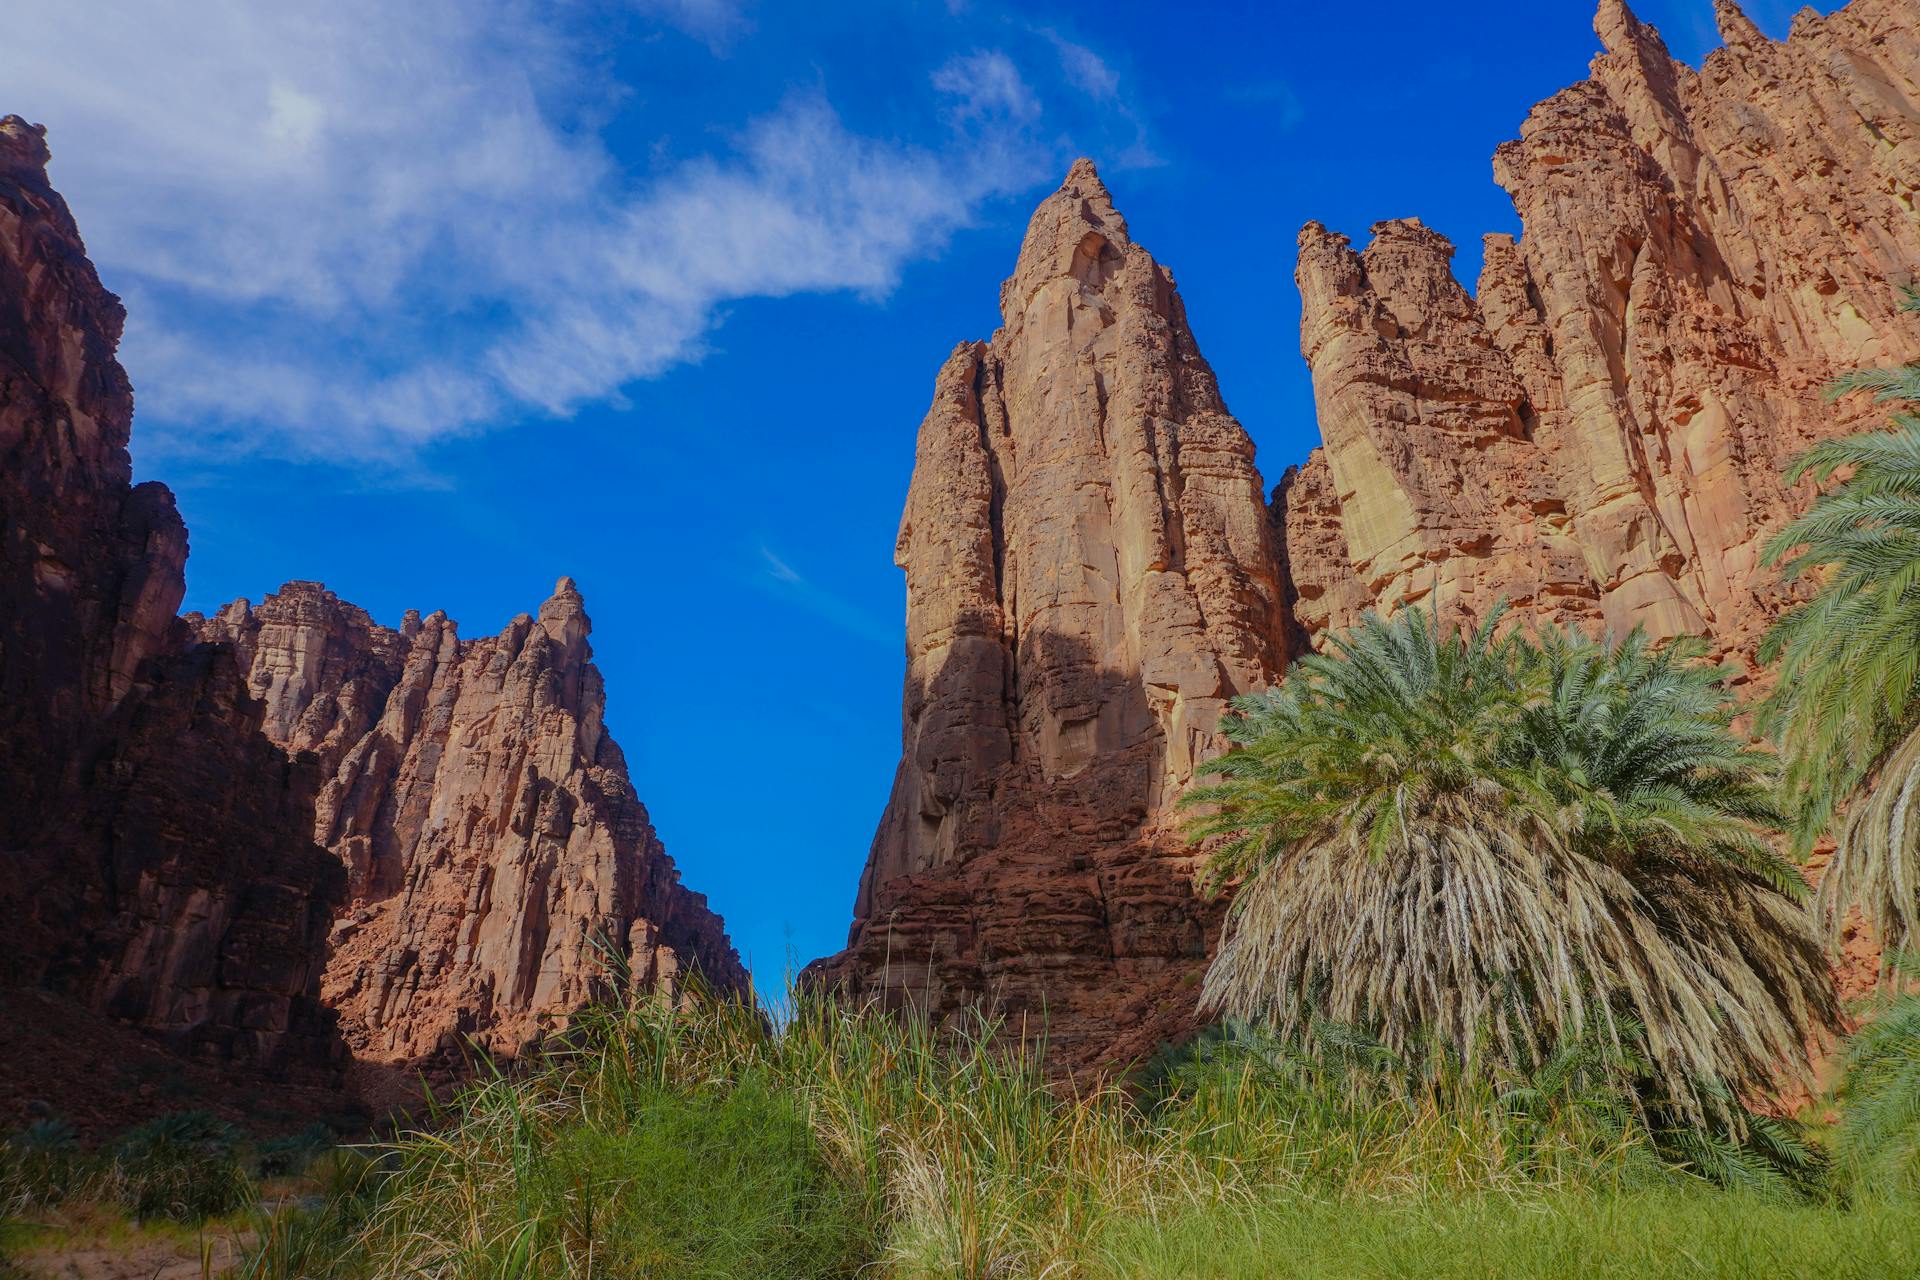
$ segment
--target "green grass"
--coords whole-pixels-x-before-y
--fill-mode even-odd
[[[238,1256],[240,1242],[264,1220],[261,1208],[324,1186],[344,1157],[332,1151],[334,1138],[317,1127],[287,1137],[254,1142],[206,1112],[171,1112],[96,1145],[85,1145],[69,1124],[47,1116],[0,1140],[0,1280],[58,1267],[60,1257],[97,1250],[148,1267],[158,1258],[192,1262]],[[348,1156],[344,1161],[356,1168],[365,1163]]]
[[[1562,1193],[1525,1199],[1485,1196],[1456,1201],[1303,1203],[1282,1201],[1188,1209],[1161,1219],[1118,1225],[1098,1242],[1084,1276],[1107,1280],[1480,1280],[1486,1277],[1577,1277],[1594,1280],[1664,1277],[1873,1280],[1920,1275],[1920,1214],[1912,1207],[1876,1206],[1853,1210],[1770,1202],[1721,1192],[1595,1195]]]
[[[399,1176],[419,1191],[402,1217],[406,1268],[429,1274],[444,1268],[459,1274],[563,1274],[573,1271],[710,1280],[753,1274],[802,1280],[847,1274],[862,1256],[862,1231],[853,1194],[828,1172],[811,1130],[791,1099],[749,1080],[729,1091],[682,1094],[659,1091],[631,1096],[615,1111],[547,1120],[524,1112],[466,1151],[433,1145],[414,1148]],[[483,1191],[477,1200],[437,1194],[455,1188]]]
[[[623,1280],[870,1277],[874,1280],[1299,1276],[1920,1275],[1920,1215],[1911,1203],[1841,1207],[1815,1162],[1776,1177],[1761,1145],[1727,1136],[1710,1174],[1750,1188],[1729,1193],[1687,1162],[1689,1148],[1604,1087],[1606,1067],[1572,1051],[1523,1080],[1472,1079],[1427,1067],[1414,1075],[1355,1036],[1333,1057],[1253,1037],[1209,1041],[1159,1062],[1130,1085],[1075,1089],[1046,1077],[1033,1050],[1009,1045],[987,1024],[951,1032],[823,1000],[803,1002],[777,1033],[756,1011],[728,1004],[679,1010],[655,1001],[590,1016],[569,1049],[512,1076],[481,1081],[419,1133],[334,1163],[325,1207],[265,1218],[247,1276],[333,1280],[619,1277]]]
[[[1309,1049],[1244,1027],[1225,1028],[1160,1056],[1127,1081],[1077,1089],[1044,1073],[1037,1046],[1013,1044],[986,1022],[937,1031],[924,1022],[817,998],[801,1002],[779,1028],[741,1004],[646,1002],[587,1015],[561,1050],[470,1086],[452,1107],[390,1145],[323,1152],[319,1132],[249,1143],[204,1114],[171,1115],[86,1151],[57,1123],[14,1135],[0,1167],[14,1222],[0,1215],[0,1248],[44,1255],[63,1241],[151,1243],[155,1231],[256,1241],[239,1274],[257,1280],[549,1280],[949,1280],[1462,1276],[1920,1276],[1920,1209],[1910,1195],[1852,1196],[1856,1181],[1786,1127],[1753,1124],[1745,1134],[1677,1131],[1642,1099],[1618,1093],[1619,1065],[1601,1045],[1569,1045],[1523,1077],[1451,1067],[1443,1054],[1408,1063],[1354,1030],[1320,1025]],[[303,1164],[300,1180],[257,1183]]]

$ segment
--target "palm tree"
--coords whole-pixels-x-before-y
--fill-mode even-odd
[[[1499,612],[1472,633],[1442,628],[1418,607],[1388,621],[1371,614],[1323,653],[1302,658],[1275,690],[1238,699],[1224,729],[1237,748],[1208,766],[1219,780],[1192,793],[1191,837],[1215,842],[1207,867],[1211,884],[1241,883],[1201,995],[1206,1009],[1307,1036],[1321,1019],[1369,1029],[1402,1058],[1437,1048],[1464,1062],[1524,1074],[1563,1044],[1597,1037],[1624,1059],[1646,1060],[1669,1101],[1698,1120],[1805,1060],[1804,1046],[1838,1016],[1821,948],[1795,897],[1805,886],[1766,845],[1765,832],[1781,818],[1769,802],[1769,759],[1732,739],[1729,694],[1682,648],[1655,649],[1637,635],[1617,647],[1550,630],[1537,642],[1498,634]]]
[[[1920,958],[1908,952],[1893,961],[1898,975],[1909,985],[1905,991],[1890,989],[1882,993],[1880,1009],[1850,1041],[1840,1096],[1844,1106],[1838,1144],[1841,1164],[1859,1190],[1882,1193],[1920,1194],[1920,994],[1913,986],[1920,983]]]
[[[1908,409],[1894,413],[1889,427],[1820,443],[1793,460],[1785,474],[1791,483],[1810,476],[1823,484],[1845,469],[1849,476],[1769,542],[1765,562],[1784,566],[1787,580],[1814,579],[1820,585],[1811,600],[1781,616],[1762,644],[1761,659],[1778,664],[1776,689],[1764,707],[1761,722],[1781,743],[1785,789],[1797,801],[1794,834],[1801,853],[1835,824],[1836,815],[1849,799],[1865,790],[1836,831],[1838,846],[1820,883],[1820,908],[1835,928],[1848,907],[1857,906],[1888,947],[1909,946],[1920,933],[1920,824],[1913,809],[1920,783],[1920,552],[1920,415]],[[1885,403],[1920,405],[1920,363],[1897,368],[1864,370],[1838,379],[1828,389],[1833,397],[1866,390]],[[1907,289],[1903,310],[1920,311],[1920,290]]]

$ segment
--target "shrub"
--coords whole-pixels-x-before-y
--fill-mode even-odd
[[[0,1215],[58,1203],[74,1190],[86,1160],[71,1124],[56,1117],[43,1117],[7,1138],[0,1148]]]
[[[191,1222],[227,1213],[250,1203],[254,1191],[238,1153],[239,1135],[229,1126],[205,1112],[175,1112],[157,1118],[127,1133],[113,1148],[109,1181],[114,1197],[135,1219],[162,1218]]]
[[[281,1177],[301,1174],[317,1159],[337,1145],[334,1133],[325,1123],[317,1122],[300,1131],[257,1143],[254,1148],[254,1162],[257,1173],[264,1178]]]

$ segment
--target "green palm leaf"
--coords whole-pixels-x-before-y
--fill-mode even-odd
[[[1237,748],[1211,765],[1212,781],[1189,796],[1191,836],[1210,841],[1209,883],[1241,882],[1202,994],[1208,1009],[1308,1038],[1324,1022],[1367,1028],[1401,1058],[1430,1045],[1489,1069],[1520,1075],[1564,1045],[1596,1036],[1619,1061],[1645,1060],[1675,1104],[1699,1117],[1804,1060],[1804,1045],[1837,1017],[1820,945],[1795,899],[1805,885],[1765,839],[1784,819],[1773,801],[1771,757],[1740,744],[1728,730],[1732,703],[1716,672],[1697,663],[1693,646],[1654,647],[1638,632],[1616,645],[1551,628],[1534,639],[1498,633],[1498,612],[1471,635],[1443,628],[1417,607],[1390,621],[1372,615],[1296,665],[1277,689],[1238,699],[1224,729]]]
[[[1895,989],[1883,996],[1880,1010],[1850,1041],[1840,1096],[1845,1106],[1838,1144],[1842,1165],[1862,1191],[1911,1195],[1920,1192],[1920,996],[1911,987],[1920,980],[1920,958],[1908,953],[1892,960],[1897,980],[1909,985],[1906,991]]]
[[[1790,483],[1809,477],[1823,485],[1844,471],[1847,477],[1768,543],[1764,559],[1783,568],[1787,579],[1816,582],[1813,598],[1779,618],[1761,646],[1761,659],[1777,664],[1777,685],[1761,711],[1760,722],[1781,744],[1784,790],[1793,811],[1792,831],[1800,854],[1830,831],[1838,845],[1820,884],[1819,907],[1834,931],[1856,907],[1890,946],[1910,945],[1920,934],[1920,822],[1911,821],[1913,800],[1920,787],[1920,613],[1920,415],[1899,412],[1888,428],[1821,442],[1794,459],[1785,472]],[[1827,390],[1832,398],[1863,391],[1887,402],[1920,402],[1920,365],[1861,371],[1835,380]],[[1920,311],[1920,293],[1908,288],[1902,307]]]

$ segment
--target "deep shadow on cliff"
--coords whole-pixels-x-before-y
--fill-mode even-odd
[[[851,997],[947,1018],[969,1009],[1001,1019],[1009,1033],[1045,1038],[1053,1059],[1073,1068],[1111,1067],[1146,1057],[1161,1043],[1182,1038],[1197,1026],[1198,975],[1217,933],[1222,907],[1195,892],[1198,854],[1146,800],[1166,763],[1142,679],[1098,664],[1085,641],[1047,633],[1031,638],[1056,670],[1073,672],[1084,706],[1104,709],[1088,719],[1085,739],[1071,760],[1050,759],[1017,732],[1005,735],[1005,748],[964,761],[948,756],[903,760],[866,875],[846,950],[805,969],[802,982],[830,986]],[[901,870],[881,867],[883,851],[906,846],[908,825],[937,855]],[[909,679],[905,699],[910,723],[956,672],[937,670],[927,681]],[[943,763],[957,763],[941,788],[920,788],[919,779],[940,776]],[[1015,725],[1025,720],[1017,691],[1009,704]]]
[[[611,991],[612,973],[641,990],[676,992],[695,971],[721,990],[745,990],[746,977],[716,915],[680,884],[603,726],[604,698],[579,594],[566,579],[536,617],[521,615],[497,638],[463,643],[440,613],[389,631],[313,584],[292,584],[255,618],[243,601],[213,620],[179,618],[188,537],[167,488],[131,482],[132,389],[115,356],[125,311],[96,275],[66,204],[48,183],[45,130],[12,115],[0,120],[0,909],[9,934],[0,952],[0,1125],[50,1107],[89,1129],[199,1104],[245,1119],[340,1116],[419,1100],[422,1083],[450,1084],[480,1055],[511,1056],[564,1027],[570,1012]]]

